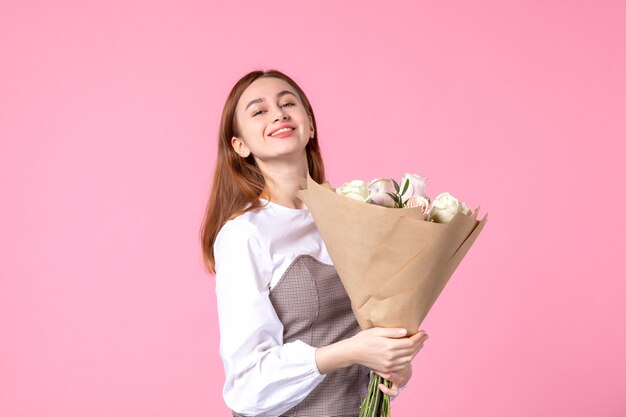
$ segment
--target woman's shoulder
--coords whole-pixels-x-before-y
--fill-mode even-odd
[[[219,245],[225,242],[232,246],[234,244],[239,245],[252,243],[266,247],[265,241],[271,238],[271,230],[275,229],[277,219],[266,208],[263,207],[243,212],[231,218],[224,223],[216,235],[215,245]]]
[[[225,237],[229,237],[231,239],[246,240],[252,238],[256,238],[260,237],[258,225],[247,212],[239,215],[226,221],[219,230],[216,236],[216,244]]]
[[[288,213],[284,213],[276,209],[275,205],[261,199],[261,206],[257,208],[247,210],[242,213],[237,214],[230,218],[221,228],[226,231],[237,231],[240,233],[248,232],[249,233],[256,232],[261,236],[266,238],[282,228],[298,225],[293,222]]]
[[[294,209],[284,207],[262,200],[261,207],[246,211],[231,218],[221,227],[216,237],[216,244],[220,244],[221,240],[225,237],[228,242],[242,244],[251,240],[268,249],[280,250],[283,246],[295,244],[302,246],[300,240],[312,239],[317,236],[314,222],[308,210]]]
[[[222,269],[226,266],[226,270],[234,268],[246,268],[250,265],[256,265],[256,268],[264,269],[266,264],[271,262],[268,256],[267,244],[262,237],[262,235],[254,221],[251,221],[245,213],[241,215],[229,220],[221,227],[216,236],[213,247],[216,271],[226,271]]]

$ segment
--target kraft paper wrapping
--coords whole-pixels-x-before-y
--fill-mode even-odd
[[[389,208],[361,202],[336,194],[329,183],[318,184],[308,175],[297,195],[309,209],[340,278],[349,296],[353,310],[361,328],[366,329],[373,327],[405,327],[410,335],[417,333],[421,324],[459,264],[480,233],[487,221],[487,213],[481,220],[477,220],[478,209],[466,216],[459,211],[448,224],[424,221],[419,208]]]

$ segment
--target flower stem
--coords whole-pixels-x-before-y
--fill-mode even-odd
[[[390,417],[390,397],[379,389],[379,384],[383,384],[387,387],[391,387],[391,382],[383,378],[379,375],[375,373],[372,373],[367,393],[360,407],[359,417]]]

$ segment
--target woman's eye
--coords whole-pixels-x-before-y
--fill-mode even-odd
[[[280,107],[283,107],[289,105],[294,106],[295,104],[291,102],[288,102],[284,104]],[[253,117],[263,112],[263,110],[259,110],[259,111],[253,113],[252,116]]]

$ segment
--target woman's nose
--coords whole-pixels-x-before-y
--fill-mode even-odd
[[[287,118],[287,114],[281,109],[278,109],[278,113],[277,113],[275,118],[274,121],[278,120],[282,118],[282,119],[286,119]]]

